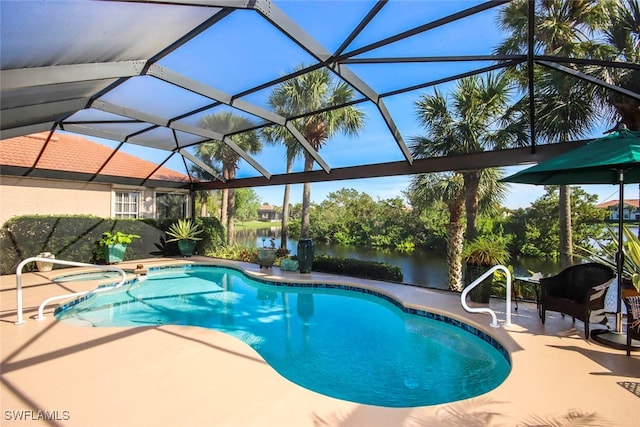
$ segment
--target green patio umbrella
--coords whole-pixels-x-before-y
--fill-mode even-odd
[[[634,132],[623,128],[604,137],[592,141],[576,149],[545,161],[503,179],[506,182],[523,183],[541,185],[600,184],[619,184],[619,205],[617,272],[618,278],[617,289],[618,293],[616,319],[616,332],[621,332],[621,301],[622,273],[623,215],[624,183],[640,183],[640,132]]]

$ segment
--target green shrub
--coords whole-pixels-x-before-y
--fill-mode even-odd
[[[347,258],[337,258],[324,255],[314,257],[312,270],[315,271],[338,274],[379,280],[403,283],[403,275],[400,268],[383,262],[366,261]]]
[[[45,251],[53,253],[57,259],[91,263],[97,263],[95,251],[96,244],[105,232],[118,232],[139,235],[141,239],[135,239],[128,245],[125,260],[180,254],[176,243],[166,243],[166,231],[176,219],[107,219],[94,216],[80,215],[31,215],[11,218],[0,229],[0,247],[2,251],[0,274],[13,274],[18,264],[23,260]],[[224,240],[223,229],[216,218],[199,218],[195,220],[205,231],[196,249],[200,253],[204,253],[221,245]],[[27,265],[25,271],[36,266]]]
[[[239,245],[230,245],[226,246],[221,246],[213,250],[209,251],[205,253],[206,256],[225,259],[248,262],[254,262],[257,258],[257,248],[250,248],[245,246]]]

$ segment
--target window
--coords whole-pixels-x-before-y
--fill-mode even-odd
[[[124,192],[117,191],[115,194],[114,217],[119,218],[138,218],[139,206],[139,193],[135,192]]]
[[[171,218],[183,218],[187,216],[187,208],[188,198],[187,194],[175,193],[156,193],[155,201],[156,200],[156,219]]]

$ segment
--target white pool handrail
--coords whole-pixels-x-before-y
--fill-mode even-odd
[[[86,291],[71,293],[53,297],[47,299],[39,306],[37,320],[45,320],[43,312],[46,305],[53,300],[62,299],[85,294],[92,292],[101,292],[105,290],[116,288],[122,286],[126,280],[126,273],[122,268],[114,266],[83,263],[73,261],[69,261],[50,258],[36,257],[31,257],[22,261],[16,268],[16,288],[17,310],[17,320],[14,324],[19,325],[25,323],[23,318],[22,283],[22,270],[26,264],[35,261],[40,261],[63,265],[85,267],[89,267],[102,270],[119,272],[122,277],[120,281],[113,286],[98,288]]]
[[[468,293],[485,279],[491,275],[497,270],[503,270],[506,274],[506,318],[504,326],[512,326],[511,319],[511,287],[512,285],[511,274],[507,267],[500,265],[496,265],[487,271],[470,284],[462,291],[461,298],[461,303],[463,307],[467,312],[476,313],[489,313],[493,319],[490,325],[495,328],[499,327],[496,314],[494,310],[484,307],[474,308],[467,306],[466,299]]]

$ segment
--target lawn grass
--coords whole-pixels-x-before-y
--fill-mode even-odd
[[[280,222],[276,222],[254,221],[248,221],[243,223],[238,222],[234,225],[236,230],[241,230],[256,229],[276,227],[280,226]]]

